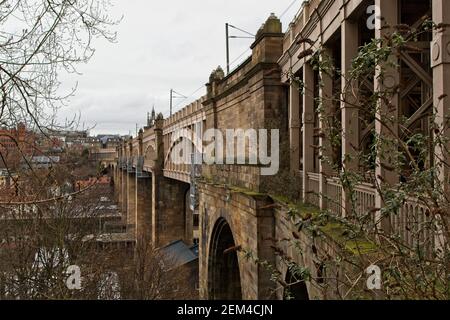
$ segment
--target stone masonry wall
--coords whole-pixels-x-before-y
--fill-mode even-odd
[[[121,196],[122,200],[121,207],[121,211],[123,219],[123,221],[126,225],[127,221],[128,199],[128,174],[126,170],[121,170]]]
[[[274,259],[267,239],[274,235],[273,215],[270,210],[262,209],[270,202],[267,197],[247,194],[227,189],[222,186],[201,183],[200,188],[200,223],[201,229],[199,253],[200,295],[202,299],[208,299],[209,278],[211,270],[210,259],[211,254],[210,249],[212,233],[216,223],[221,217],[227,221],[233,233],[235,244],[245,250],[252,253],[254,257],[270,261]],[[257,265],[252,259],[246,259],[241,252],[238,258],[243,299],[270,299],[270,289],[271,285],[268,272]]]
[[[151,178],[139,178],[137,181],[137,209],[136,207],[137,215],[137,228],[136,232],[138,240],[142,240],[146,242],[151,241],[152,219],[152,183]]]
[[[189,185],[178,181],[163,177],[162,175],[154,175],[152,181],[153,185],[152,189],[153,197],[152,238],[153,243],[157,247],[163,246],[177,240],[186,240],[185,228],[186,224],[185,209],[185,195],[189,188]],[[191,243],[192,239],[190,239],[187,243]]]
[[[127,232],[131,234],[135,232],[136,224],[136,175],[132,173],[128,173],[127,178],[128,193],[127,198]]]

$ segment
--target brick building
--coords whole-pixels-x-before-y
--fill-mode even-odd
[[[25,157],[29,157],[36,153],[36,146],[35,148],[36,137],[35,133],[27,129],[24,123],[19,123],[16,128],[8,129],[10,128],[4,128],[0,129],[0,153],[2,157],[0,160],[0,167],[17,168],[20,164],[24,156]]]

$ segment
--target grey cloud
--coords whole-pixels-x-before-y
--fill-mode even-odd
[[[177,0],[166,1],[142,0],[115,0],[112,15],[116,17],[125,16],[118,28],[118,43],[112,44],[101,41],[96,42],[96,54],[89,64],[80,67],[83,76],[64,75],[62,90],[68,90],[78,80],[78,90],[75,97],[71,98],[69,106],[61,109],[59,119],[70,118],[77,112],[81,112],[83,122],[91,124],[98,123],[93,133],[118,133],[123,134],[134,133],[136,124],[143,125],[147,113],[154,103],[158,112],[168,113],[169,99],[169,89],[173,88],[187,96],[206,82],[212,69],[225,64],[224,23],[229,22],[255,33],[272,11],[278,15],[286,9],[293,0],[248,0],[244,1],[226,0],[199,0],[195,1]],[[248,48],[252,40],[231,40],[231,56],[232,60]],[[300,0],[283,19],[285,27],[300,6]],[[201,90],[198,94],[190,98],[187,103],[200,96],[205,90]]]

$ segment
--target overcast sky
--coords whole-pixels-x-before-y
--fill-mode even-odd
[[[139,128],[145,124],[147,112],[155,105],[155,110],[167,116],[169,112],[169,93],[170,87],[190,98],[185,101],[175,99],[175,111],[204,94],[206,90],[203,86],[207,81],[212,70],[220,64],[225,70],[225,38],[224,24],[228,22],[254,34],[273,11],[278,17],[289,8],[294,0],[112,0],[114,4],[111,15],[117,18],[123,16],[122,22],[117,26],[118,40],[114,45],[101,40],[95,43],[96,53],[88,65],[80,66],[81,76],[62,75],[63,89],[73,87],[78,81],[78,89],[75,96],[70,99],[69,105],[61,110],[60,119],[73,118],[75,114],[81,114],[81,121],[87,127],[96,126],[90,133],[135,134],[137,123]],[[231,39],[231,57],[232,61],[245,52],[252,42],[252,39]],[[298,0],[282,17],[284,30],[300,7],[302,1]],[[249,49],[233,66],[241,62],[251,53]],[[245,35],[232,31],[231,35]],[[191,97],[192,92],[202,88]]]

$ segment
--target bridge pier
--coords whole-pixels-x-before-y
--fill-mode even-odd
[[[123,222],[126,223],[127,215],[128,192],[128,174],[126,168],[124,171],[122,168],[121,173],[121,193],[120,191],[121,197],[121,206],[120,208],[122,215]]]
[[[275,256],[272,248],[275,230],[273,208],[271,207],[272,201],[269,197],[262,195],[257,195],[234,192],[224,187],[202,184],[200,188],[200,222],[201,230],[199,248],[199,264],[200,298],[205,299],[242,299],[246,300],[263,299],[271,299],[273,284],[270,280],[270,275],[267,269],[256,263],[254,258],[274,264]],[[252,254],[253,258],[248,259],[238,250],[246,249]]]
[[[136,191],[136,177],[135,173],[127,173],[127,209],[126,213],[127,233],[131,234],[135,233],[136,227],[136,200],[137,196]]]
[[[115,166],[114,171],[114,192],[115,200],[117,203],[119,209],[121,206],[121,168],[120,170],[119,166]]]
[[[152,241],[156,247],[160,247],[177,240],[183,240],[187,243],[192,243],[192,237],[187,238],[185,229],[186,223],[186,194],[189,189],[189,184],[166,178],[161,174],[154,174],[152,181],[153,205],[152,228]]]
[[[193,244],[194,240],[194,212],[191,210],[190,205],[190,187],[185,193],[185,204],[184,208],[185,212],[185,240],[186,244],[191,245]]]
[[[146,243],[151,240],[152,220],[152,178],[141,178],[137,177],[136,202],[136,212],[137,216],[136,227],[136,232],[137,240]]]

